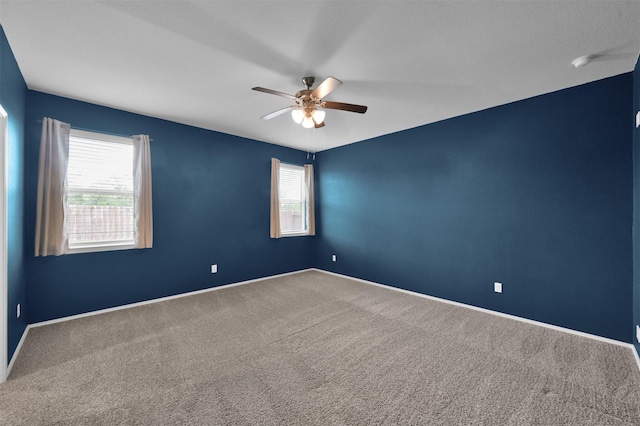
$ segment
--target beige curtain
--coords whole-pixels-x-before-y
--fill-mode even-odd
[[[307,215],[308,235],[315,235],[315,224],[314,191],[314,173],[312,164],[304,165],[305,175],[306,192],[307,208]]]
[[[133,163],[134,197],[135,245],[136,248],[151,248],[153,244],[153,226],[152,203],[152,188],[151,161],[149,135],[136,135],[132,137],[133,143]]]
[[[280,224],[279,194],[279,181],[280,161],[275,158],[271,158],[271,187],[270,210],[270,238],[281,238],[282,236]]]
[[[50,118],[43,118],[40,151],[37,199],[35,247],[35,256],[64,255],[68,250],[68,242],[65,222],[65,210],[67,191],[67,182],[66,178],[69,152],[69,141],[70,125]]]

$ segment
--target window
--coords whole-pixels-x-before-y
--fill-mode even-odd
[[[136,248],[144,249],[153,247],[152,184],[150,138],[146,134],[135,135],[130,138],[113,136],[71,129],[70,124],[44,116],[43,121],[39,163],[34,250],[35,256],[57,256],[73,253]]]
[[[131,138],[120,137],[71,129],[69,139],[69,154],[67,176],[66,227],[70,252],[93,251],[133,247],[135,242],[133,162],[133,142]]]
[[[280,227],[282,235],[305,235],[309,234],[308,204],[306,194],[305,171],[304,167],[296,166],[288,164],[280,164],[279,181],[279,205]]]
[[[287,164],[283,164],[276,158],[271,158],[271,182],[270,205],[270,237],[276,239],[286,236],[307,235],[311,236],[315,235],[314,194],[314,176],[312,164],[307,164],[303,167]]]

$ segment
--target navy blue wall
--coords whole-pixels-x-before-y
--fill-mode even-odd
[[[317,157],[321,191],[319,195],[320,216],[317,267],[332,271],[627,342],[632,318],[632,138],[629,118],[632,107],[632,77],[630,73],[319,153]],[[504,282],[504,294],[493,293],[493,281]],[[331,262],[331,254],[337,254],[338,262]]]
[[[635,128],[635,120],[634,118],[633,143],[634,171],[634,197],[633,220],[633,259],[634,269],[633,292],[633,342],[635,346],[636,352],[640,354],[640,344],[636,338],[635,326],[640,324],[640,128]],[[633,72],[633,118],[640,109],[640,57]]]
[[[36,92],[29,91],[27,100],[25,208],[28,279],[28,319],[30,323],[251,279],[312,267],[312,246],[315,237],[297,237],[274,240],[269,237],[270,157],[276,157],[285,162],[301,165],[307,162],[305,152],[259,142]],[[145,133],[151,136],[154,222],[154,248],[146,250],[131,250],[37,258],[33,256],[38,156],[41,126],[38,122],[44,115],[67,122],[74,127],[123,135]],[[209,272],[212,263],[218,263],[219,271],[215,276]]]
[[[27,88],[18,67],[4,32],[0,26],[0,103],[8,114],[7,164],[7,182],[8,192],[7,196],[8,246],[8,299],[7,303],[8,327],[8,359],[9,362],[26,327],[26,317],[16,318],[16,306],[19,302],[24,309],[26,299],[25,262],[23,244],[24,237],[23,232],[24,159],[24,138],[25,108]]]

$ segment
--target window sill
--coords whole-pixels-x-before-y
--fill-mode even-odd
[[[127,243],[125,244],[118,244],[100,245],[86,246],[71,248],[69,250],[66,254],[75,254],[88,253],[99,252],[112,251],[134,249],[135,245],[131,243]]]
[[[303,232],[294,232],[282,233],[282,237],[290,237],[307,236],[312,236],[307,232],[309,231],[305,231]]]

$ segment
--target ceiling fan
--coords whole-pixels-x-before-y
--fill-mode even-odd
[[[367,106],[358,105],[331,101],[323,101],[324,98],[343,83],[334,77],[328,77],[312,91],[311,88],[315,81],[315,77],[302,77],[302,82],[306,88],[293,95],[261,87],[253,87],[252,90],[254,90],[287,98],[296,103],[295,104],[273,112],[262,117],[263,120],[268,120],[278,116],[288,111],[292,111],[292,117],[295,122],[306,128],[320,128],[325,126],[324,120],[325,112],[321,109],[333,109],[354,112],[364,114],[367,110]]]

